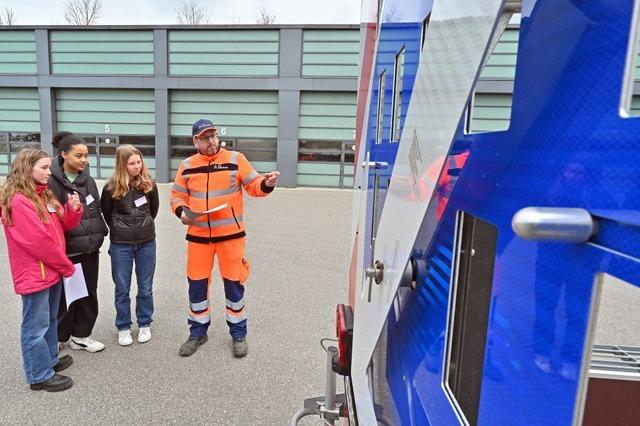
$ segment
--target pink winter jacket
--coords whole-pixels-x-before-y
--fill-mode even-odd
[[[9,261],[16,294],[32,294],[48,288],[59,282],[62,277],[70,277],[75,272],[75,268],[65,253],[65,242],[64,231],[75,228],[80,222],[83,212],[83,207],[76,213],[68,202],[64,207],[62,222],[55,212],[49,212],[50,219],[48,223],[42,222],[33,204],[27,197],[20,193],[16,193],[11,200],[12,216],[12,225],[10,226],[3,222],[8,248]],[[41,194],[47,186],[38,186],[37,193]]]

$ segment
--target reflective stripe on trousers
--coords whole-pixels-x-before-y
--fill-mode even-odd
[[[202,244],[188,241],[187,266],[187,274],[189,286],[189,301],[190,305],[188,321],[192,336],[202,336],[206,334],[210,323],[211,305],[210,307],[211,286],[210,279],[216,256],[224,285],[226,303],[225,310],[225,318],[232,337],[244,337],[247,332],[247,318],[244,300],[245,285],[239,281],[246,278],[248,271],[243,262],[244,258],[244,238],[239,238],[216,243]]]

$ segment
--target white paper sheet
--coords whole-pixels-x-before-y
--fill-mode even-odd
[[[88,292],[85,279],[84,278],[83,271],[81,263],[74,264],[75,268],[75,273],[71,277],[67,278],[63,278],[63,282],[65,297],[67,308],[76,300],[88,296]]]
[[[190,208],[183,207],[183,211],[184,211],[186,216],[192,219],[194,219],[200,216],[215,212],[223,209],[227,207],[227,203],[223,203],[223,204],[217,206],[213,208],[203,212],[196,212],[189,209]]]

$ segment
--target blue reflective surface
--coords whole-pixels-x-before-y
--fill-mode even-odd
[[[419,10],[424,11],[417,14],[424,17],[430,9],[432,2],[389,2],[386,10],[392,10],[394,13],[383,13],[378,39],[370,104],[368,108],[369,118],[366,136],[367,149],[370,154],[370,161],[393,164],[398,150],[398,139],[392,141],[394,90],[394,77],[396,69],[396,59],[399,53],[403,51],[402,87],[400,105],[400,128],[403,128],[419,64],[423,26],[421,19],[416,22],[395,22],[406,20]],[[377,196],[376,221],[379,219],[392,172],[391,168],[369,172],[369,191],[374,185],[374,176],[378,174],[380,192]],[[365,241],[371,241],[371,224],[366,227]],[[366,252],[366,262],[370,264],[371,252]],[[378,108],[384,114],[378,124]],[[382,130],[377,133],[379,123]]]
[[[394,424],[458,424],[457,418],[442,388],[444,352],[456,212],[461,209],[498,227],[498,239],[478,423],[484,425],[511,424],[572,424],[595,280],[598,273],[607,273],[639,286],[640,280],[640,118],[620,118],[619,109],[633,4],[633,0],[541,0],[524,2],[510,127],[507,131],[468,135],[459,130],[454,146],[455,154],[469,147],[469,155],[450,196],[434,244],[428,252],[427,241],[417,241],[413,253],[424,265],[417,290],[400,289],[374,355],[374,397],[380,417]],[[373,161],[394,162],[398,144],[389,143],[393,65],[399,47],[406,45],[403,115],[410,100],[418,60],[422,22],[431,7],[431,2],[414,2],[413,20],[404,13],[400,23],[387,22],[382,25],[370,108],[367,141]],[[526,241],[515,236],[511,228],[511,219],[519,209],[530,206],[585,207],[600,223],[600,232],[586,245]],[[385,127],[382,144],[375,145],[377,77],[386,68]],[[385,12],[398,6],[407,0],[385,1]]]

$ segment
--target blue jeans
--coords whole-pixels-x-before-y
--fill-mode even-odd
[[[115,324],[118,330],[128,330],[131,326],[130,292],[133,264],[135,260],[135,270],[138,289],[136,299],[136,316],[139,327],[151,325],[154,308],[152,287],[156,261],[156,242],[154,240],[140,244],[124,244],[111,242],[109,253],[111,257],[112,275],[115,285],[115,297],[116,319]]]
[[[48,380],[54,375],[53,366],[57,364],[58,359],[57,316],[61,293],[61,284],[59,283],[47,289],[32,294],[22,295],[22,311],[21,344],[26,382],[29,384],[40,383]]]

